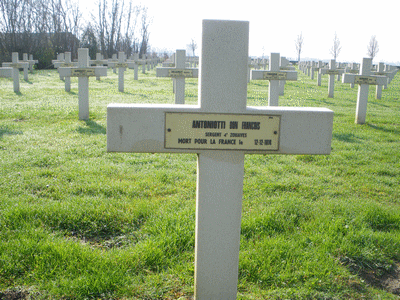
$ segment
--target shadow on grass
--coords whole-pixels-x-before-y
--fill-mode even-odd
[[[77,132],[83,134],[90,134],[88,135],[97,134],[106,134],[106,128],[100,125],[94,121],[90,120],[85,120],[86,125],[85,127],[81,126],[78,127]]]
[[[360,143],[360,142],[359,138],[354,135],[355,134],[350,133],[340,134],[335,133],[333,134],[333,138],[335,138],[337,140],[349,143]]]
[[[0,126],[0,139],[2,139],[4,135],[14,135],[23,134],[23,132],[22,131],[10,129],[8,126]]]
[[[385,132],[391,133],[400,134],[400,131],[398,130],[386,128],[379,126],[376,125],[371,123],[367,123],[368,126],[374,129],[375,129]]]

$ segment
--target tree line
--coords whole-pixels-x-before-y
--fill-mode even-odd
[[[71,0],[0,0],[0,62],[11,61],[11,53],[15,52],[33,54],[35,59],[39,60],[38,68],[51,68],[51,60],[55,58],[58,53],[71,52],[73,58],[77,58],[77,49],[81,47],[89,48],[89,55],[93,60],[98,52],[109,58],[119,51],[123,51],[129,56],[134,53],[145,54],[150,50],[149,40],[151,19],[148,15],[146,7],[134,4],[132,0],[99,0],[94,11],[85,16],[78,3]]]

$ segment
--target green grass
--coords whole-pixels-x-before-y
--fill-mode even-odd
[[[139,76],[139,81],[133,81],[133,71],[126,72],[125,93],[118,92],[118,77],[109,70],[107,78],[90,80],[90,121],[78,121],[77,79],[72,79],[72,90],[68,94],[55,71],[35,71],[27,82],[21,81],[21,93],[14,93],[11,79],[0,79],[0,295],[26,293],[37,299],[188,299],[193,296],[196,168],[196,155],[116,153],[106,153],[106,106],[110,103],[174,103],[171,79],[155,78],[155,70]],[[354,125],[357,88],[352,89],[346,84],[335,82],[335,98],[328,98],[327,76],[323,77],[321,87],[299,72],[298,82],[287,82],[284,96],[280,96],[280,105],[326,107],[335,111],[331,156],[298,156],[246,155],[245,166],[238,299],[399,299],[385,287],[385,277],[400,268],[400,75],[396,76],[379,101],[375,99],[372,86],[370,90],[366,125]],[[268,82],[256,81],[248,84],[248,105],[267,105]],[[186,85],[186,104],[197,104],[197,79],[189,79]]]

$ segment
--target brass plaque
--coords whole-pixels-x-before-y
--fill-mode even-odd
[[[126,63],[117,63],[115,66],[115,68],[127,68],[128,66],[128,64]]]
[[[362,84],[377,85],[377,79],[375,77],[369,76],[356,76],[355,79],[354,83],[357,84]]]
[[[263,79],[266,80],[285,80],[287,79],[287,75],[286,72],[278,72],[268,71],[263,73]]]
[[[64,63],[59,66],[61,67],[74,67],[74,64],[72,63]]]
[[[165,148],[170,149],[186,149],[231,150],[254,151],[275,151],[279,150],[280,123],[280,116],[274,115],[223,114],[191,113],[167,113],[165,115]]]
[[[75,69],[71,69],[71,76],[80,77],[96,76],[95,75],[95,71],[92,67],[92,69],[81,68],[77,68]]]
[[[23,66],[19,63],[12,63],[11,62],[10,67],[15,68],[23,68]]]
[[[339,73],[339,71],[337,70],[328,70],[327,69],[326,74],[331,75],[338,75]]]
[[[168,77],[180,77],[189,78],[193,77],[193,70],[187,69],[172,69],[168,71]]]

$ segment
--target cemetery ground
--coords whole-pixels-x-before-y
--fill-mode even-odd
[[[0,77],[0,298],[12,299],[190,299],[193,295],[196,176],[196,155],[113,153],[106,153],[106,108],[109,103],[174,103],[171,78],[156,78],[154,69],[134,82],[132,69],[125,72],[125,93],[118,92],[118,76],[108,69],[108,76],[98,81],[90,79],[90,120],[78,121],[78,101],[77,78],[72,78],[72,92],[66,92],[56,70],[34,71],[27,82],[21,80],[21,92],[14,94],[11,79]],[[375,100],[375,88],[370,88],[366,125],[354,124],[357,95],[357,87],[351,89],[349,84],[335,82],[335,98],[327,98],[328,76],[323,77],[321,87],[300,72],[298,81],[286,82],[285,95],[280,97],[280,105],[326,107],[335,111],[331,156],[245,155],[245,166],[239,270],[238,299],[400,299],[400,75],[383,91],[381,100]],[[268,102],[268,81],[251,81],[248,86],[248,106],[265,106]],[[197,104],[197,79],[186,79],[186,104]]]

